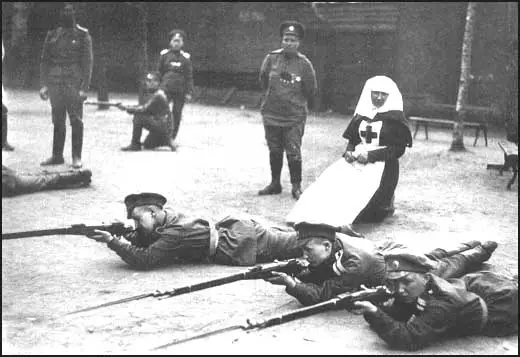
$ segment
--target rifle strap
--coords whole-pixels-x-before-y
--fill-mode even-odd
[[[347,271],[343,265],[342,266],[341,260],[343,256],[343,249],[341,249],[335,253],[335,256],[336,260],[333,264],[333,269],[334,273],[338,276],[340,276],[346,273]]]

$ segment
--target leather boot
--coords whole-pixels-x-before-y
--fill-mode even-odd
[[[482,244],[478,240],[474,240],[468,242],[462,243],[457,245],[452,248],[442,249],[444,248],[437,248],[431,252],[426,254],[425,255],[433,259],[440,259],[457,254],[462,252],[476,247]]]
[[[302,162],[300,161],[288,161],[288,163],[290,174],[291,181],[292,185],[292,189],[291,192],[293,197],[297,200],[299,199],[302,193],[301,187],[302,173]]]
[[[142,149],[140,140],[141,140],[142,131],[142,127],[138,124],[134,123],[133,125],[132,138],[131,143],[129,146],[121,148],[122,151],[141,151]]]
[[[52,157],[40,163],[41,166],[59,165],[64,163],[63,152],[65,141],[66,134],[66,130],[65,126],[54,125],[53,142],[53,150]]]
[[[276,153],[270,152],[271,181],[269,185],[262,189],[257,193],[260,195],[266,195],[281,194],[282,188],[280,181],[281,172],[283,165],[283,153]]]
[[[46,173],[53,176],[49,182],[47,188],[52,189],[58,189],[70,187],[80,187],[89,185],[91,181],[92,174],[90,170],[68,170],[70,171],[55,173]]]
[[[72,168],[81,168],[82,166],[81,158],[82,154],[83,138],[83,124],[80,120],[72,126],[72,131],[71,135],[72,143],[71,147],[72,149],[72,157],[73,161]]]

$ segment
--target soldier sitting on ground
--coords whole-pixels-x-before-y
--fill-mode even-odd
[[[145,77],[144,82],[144,86],[147,96],[145,104],[136,106],[127,106],[120,104],[119,108],[126,111],[130,114],[134,114],[132,139],[130,145],[121,149],[124,151],[141,151],[141,142],[142,128],[146,129],[150,132],[143,143],[144,149],[151,149],[162,146],[168,146],[172,151],[176,151],[176,147],[171,136],[172,127],[173,123],[172,114],[169,107],[167,95],[165,94],[164,90],[159,87],[160,81],[159,75],[155,73],[148,73]]]
[[[14,170],[2,165],[2,197],[29,193],[44,190],[50,190],[72,188],[87,186],[91,183],[91,171],[87,169],[71,170],[63,172],[51,172],[45,171],[37,173],[24,173]]]
[[[457,337],[476,335],[494,336],[495,337],[518,334],[518,280],[499,275],[488,271],[477,272],[465,275],[458,279],[442,279],[431,272],[435,264],[426,257],[411,257],[407,255],[389,255],[385,257],[387,268],[388,287],[397,294],[396,298],[388,304],[378,307],[367,301],[356,302],[355,307],[360,308],[371,328],[393,348],[408,350],[417,350],[437,341]]]
[[[391,253],[404,252],[412,256],[421,255],[423,253],[416,253],[400,244],[392,242],[386,242],[379,247],[369,240],[353,237],[347,237],[332,226],[309,224],[304,222],[296,226],[299,234],[299,241],[303,251],[303,256],[309,263],[308,271],[294,278],[284,273],[278,272],[272,273],[277,276],[267,280],[273,284],[286,286],[286,292],[296,298],[304,305],[309,305],[330,299],[341,293],[357,291],[361,285],[374,287],[385,284],[386,274],[384,256]],[[431,273],[444,278],[452,278],[459,277],[480,266],[484,261],[488,260],[497,246],[496,242],[489,241],[482,244],[478,241],[471,241],[447,249],[439,248],[425,254],[435,260],[436,268]]]

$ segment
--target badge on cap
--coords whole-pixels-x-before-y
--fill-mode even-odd
[[[288,29],[290,31],[295,31],[295,27],[293,26],[289,26]]]

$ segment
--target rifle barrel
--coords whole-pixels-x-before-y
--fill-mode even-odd
[[[53,229],[39,230],[22,232],[6,233],[2,233],[2,240],[16,239],[21,238],[33,237],[42,236],[59,235],[70,234],[76,234],[69,229],[71,228],[59,228],[57,229]]]

